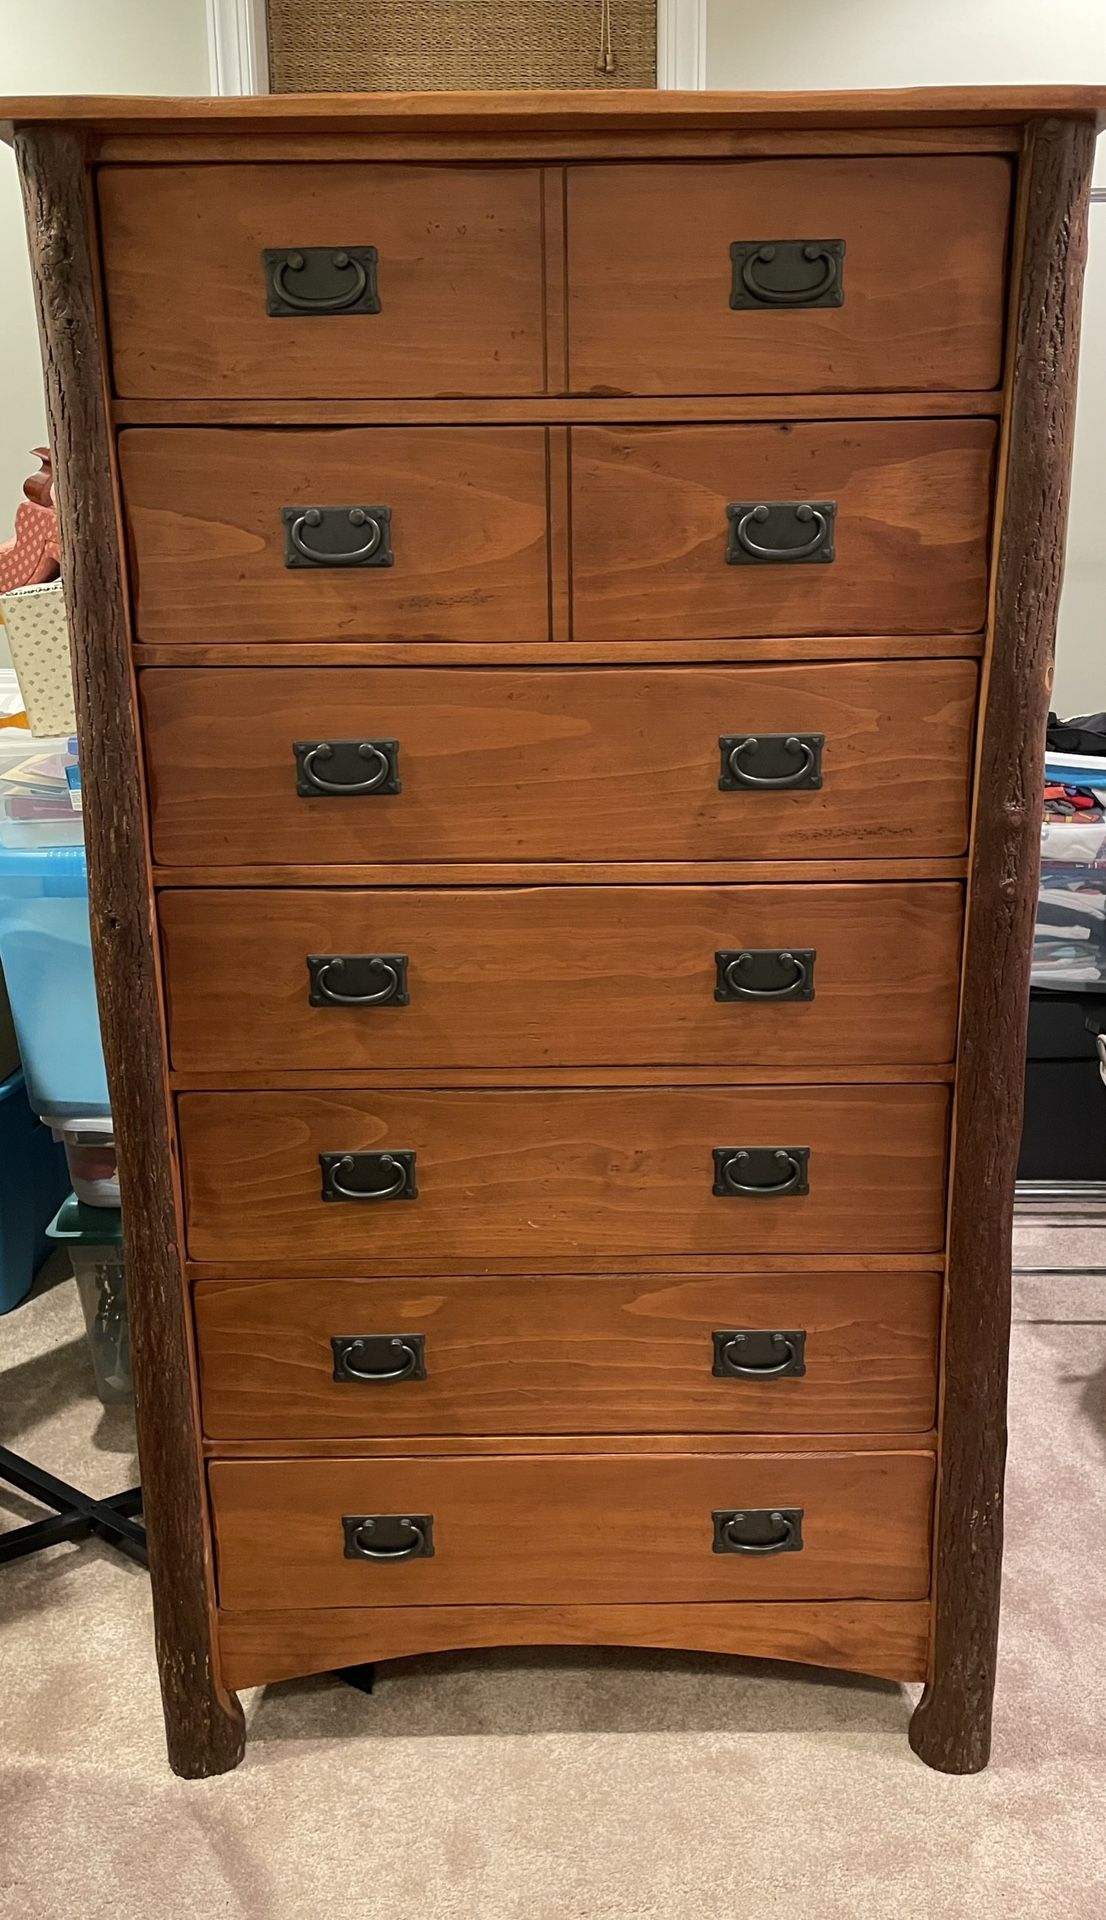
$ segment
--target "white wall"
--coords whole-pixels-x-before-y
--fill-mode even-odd
[[[204,94],[209,91],[206,0],[0,0],[0,96],[67,94]],[[0,541],[9,537],[24,478],[36,469],[28,450],[46,443],[45,412],[21,203],[11,149],[0,145]],[[7,658],[0,627],[0,653]]]
[[[868,88],[927,85],[1087,83],[1106,84],[1106,0],[923,0],[724,0],[707,0],[707,86],[751,90]],[[1091,209],[1091,244],[1084,314],[1079,406],[1066,576],[1061,606],[1054,705],[1062,714],[1106,708],[1106,201]],[[1106,134],[1100,142],[1095,180],[1106,186]]]

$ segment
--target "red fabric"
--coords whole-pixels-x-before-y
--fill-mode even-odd
[[[0,546],[0,594],[21,587],[48,582],[57,578],[60,572],[60,557],[56,516],[53,509],[24,500],[16,510],[14,539]]]

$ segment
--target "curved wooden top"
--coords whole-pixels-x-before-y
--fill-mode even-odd
[[[1043,117],[1092,119],[1099,128],[1106,123],[1106,86],[979,87],[825,92],[675,92],[602,89],[446,93],[294,94],[197,98],[78,96],[0,99],[0,137],[9,138],[17,127],[46,124],[134,133],[187,130],[214,126],[226,132],[348,130],[439,132],[482,124],[489,130],[509,131],[728,127],[751,130],[794,127],[851,128],[896,122],[918,126],[1012,124]]]

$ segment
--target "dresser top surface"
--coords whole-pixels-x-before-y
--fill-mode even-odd
[[[606,89],[443,93],[297,94],[188,98],[72,95],[0,99],[0,136],[7,138],[20,126],[50,124],[133,133],[220,129],[227,132],[419,131],[438,132],[467,128],[527,132],[553,128],[611,132],[713,127],[751,130],[801,128],[845,129],[886,125],[1011,125],[1045,116],[1078,117],[1106,125],[1106,86],[978,87],[826,92],[676,92]]]

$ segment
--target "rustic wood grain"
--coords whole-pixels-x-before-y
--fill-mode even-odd
[[[17,138],[45,372],[71,638],[85,808],[92,943],[124,1208],[131,1347],[158,1654],[170,1762],[186,1777],[222,1772],[239,1762],[244,1742],[242,1710],[219,1680],[212,1613],[212,1582],[188,1324],[179,1255],[179,1225],[163,1055],[134,696],[121,574],[121,554],[99,344],[92,236],[82,144],[77,133],[39,128]]]
[[[706,1448],[693,1455],[598,1455],[283,1462],[211,1461],[208,1469],[218,1553],[220,1606],[227,1611],[322,1606],[632,1604],[647,1590],[653,1603],[745,1600],[924,1599],[928,1589],[933,1456],[924,1452],[751,1455],[714,1454]],[[343,1558],[342,1513],[432,1514],[435,1555],[395,1565]],[[803,1507],[803,1551],[766,1557],[712,1552],[713,1509]],[[280,1527],[280,1579],[274,1582],[271,1549],[273,1524]]]
[[[924,1678],[930,1612],[926,1602],[748,1602],[671,1605],[481,1607],[367,1607],[220,1613],[220,1641],[228,1674],[235,1686],[243,1688],[362,1663],[450,1650],[517,1645],[612,1645],[658,1649],[694,1649],[716,1654],[785,1660],[911,1682]],[[643,1662],[642,1683],[648,1684],[648,1669]]]
[[[249,1261],[272,1273],[274,1261],[307,1259],[323,1275],[386,1271],[393,1255],[421,1259],[428,1274],[497,1257],[513,1259],[524,1272],[532,1259],[697,1253],[933,1251],[942,1247],[948,1090],[943,1085],[874,1088],[452,1091],[182,1094],[178,1101],[191,1256],[198,1261]],[[374,1206],[321,1200],[320,1152],[415,1150],[419,1198]],[[810,1147],[810,1193],[788,1199],[714,1197],[713,1146]]]
[[[1057,611],[1063,571],[1093,131],[1088,125],[1051,123],[1036,128],[1025,165],[1021,278],[1016,311],[1006,484],[999,549],[991,652],[985,689],[968,911],[951,1189],[940,1488],[936,1536],[934,1637],[928,1686],[911,1722],[910,1743],[926,1763],[954,1774],[978,1771],[988,1760],[999,1613],[1013,1198],[1022,1109],[1030,960],[1038,885],[1040,797]]]
[[[896,1452],[907,1446],[911,1452],[937,1453],[937,1428],[907,1434],[856,1432],[838,1438],[791,1429],[783,1434],[752,1430],[710,1433],[654,1430],[648,1433],[573,1433],[374,1435],[368,1448],[354,1448],[350,1437],[243,1440],[229,1437],[202,1441],[205,1459],[272,1460],[347,1459],[353,1451],[370,1453],[374,1459],[407,1458],[434,1459],[459,1455],[499,1458],[505,1455],[550,1456],[578,1452],[584,1443],[591,1454],[617,1455],[713,1453],[775,1455],[836,1451],[844,1441],[850,1454]],[[248,1284],[264,1285],[257,1277]],[[890,1266],[890,1258],[885,1256],[882,1265]],[[758,1270],[768,1264],[758,1259]]]
[[[898,631],[972,632],[984,626],[995,426],[989,420],[744,425],[571,427],[574,639],[583,642]],[[836,501],[835,560],[826,565],[726,565],[727,502]]]
[[[696,397],[692,409],[682,396],[572,396],[433,400],[417,397],[393,399],[298,400],[294,398],[116,399],[110,411],[116,425],[274,426],[599,424],[647,422],[686,422],[690,411],[700,421],[897,419],[903,415],[904,401],[900,393],[843,393]],[[1002,417],[1002,388],[985,390],[916,393],[909,396],[910,418]],[[551,288],[548,299],[558,298]]]
[[[441,428],[424,427],[303,431],[128,429],[118,441],[134,570],[136,637],[149,642],[225,639],[270,644],[319,638],[479,640],[498,630],[509,638],[534,641],[549,638],[549,574],[546,523],[546,442],[541,427]],[[284,506],[387,505],[391,510],[392,567],[292,569],[284,567]]]
[[[961,935],[961,888],[949,884],[858,887],[605,887],[339,890],[165,890],[159,904],[169,1016],[170,1057],[176,1070],[218,1070],[229,1087],[243,1071],[313,1069],[613,1065],[800,1067],[814,1080],[826,1065],[941,1064],[953,1056]],[[407,955],[408,1006],[311,1005],[306,955]],[[717,1001],[718,951],[814,949],[812,1001]],[[787,983],[796,968],[781,964],[771,984]]]
[[[1005,159],[960,157],[782,160],[740,168],[728,162],[575,166],[568,173],[570,387],[581,392],[692,395],[988,387],[1001,380],[1005,261],[1011,187],[1011,166]],[[793,236],[845,241],[844,303],[837,308],[730,310],[730,242]]]
[[[102,168],[97,179],[104,233],[104,273],[116,390],[126,396],[313,398],[420,395],[487,395],[541,392],[543,381],[541,173],[540,169],[307,164],[291,168],[262,165]],[[376,246],[379,313],[269,317],[262,249]]]
[[[295,1280],[205,1281],[194,1292],[205,1433],[216,1438],[363,1438],[409,1434],[648,1433],[654,1429],[717,1432],[908,1433],[929,1431],[934,1421],[940,1281],[936,1274],[842,1273],[830,1276],[760,1275],[697,1280],[677,1273],[653,1279],[570,1279],[322,1280],[307,1288]],[[753,1382],[713,1377],[712,1330],[805,1330],[805,1374]],[[425,1336],[426,1377],[385,1386],[334,1381],[333,1336],[411,1334]]]
[[[300,862],[322,869],[345,862],[490,861],[688,861],[963,855],[967,848],[971,745],[977,678],[974,662],[952,661],[765,667],[580,669],[310,669],[148,670],[139,676],[148,747],[154,854],[162,865],[201,863],[209,867]],[[361,737],[398,739],[403,793],[371,801],[296,795],[293,740]],[[803,792],[719,791],[721,733],[819,731],[825,735],[823,787]],[[871,803],[881,793],[894,794],[894,806]]]

